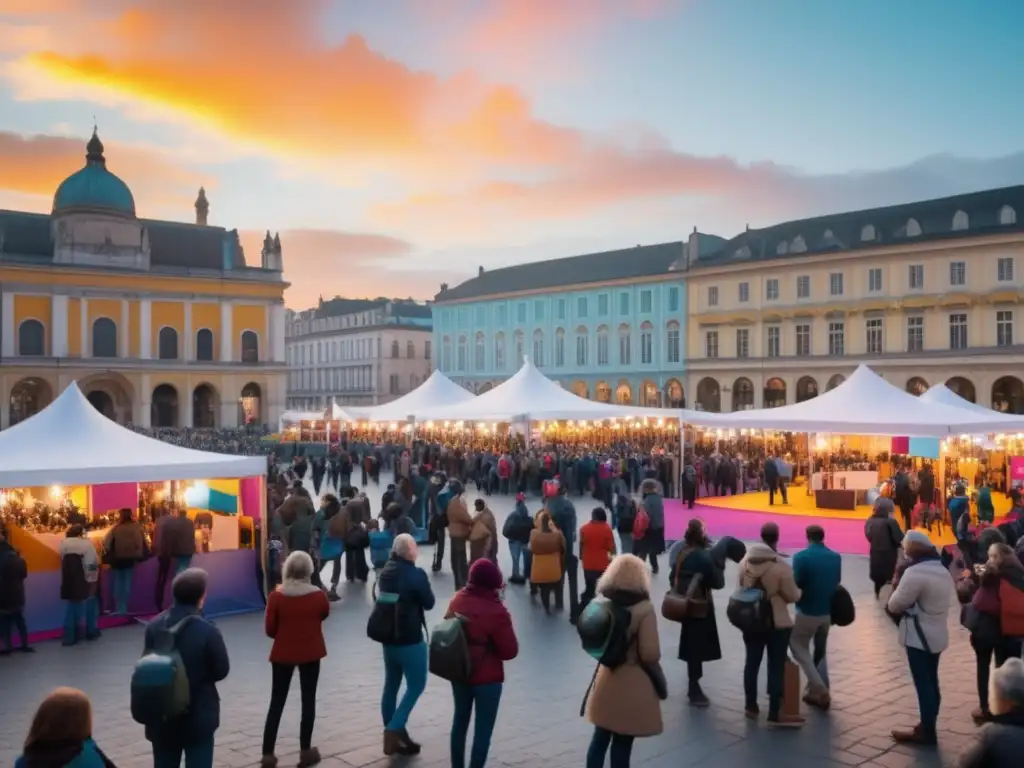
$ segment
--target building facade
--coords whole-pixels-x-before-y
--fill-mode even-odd
[[[129,187],[107,169],[103,146],[95,132],[88,144],[85,166],[65,180],[55,193],[51,215],[0,210],[0,392],[7,406],[0,409],[0,426],[6,427],[33,415],[75,380],[96,408],[120,423],[149,427],[213,427],[276,422],[284,405],[286,378],[281,241],[267,234],[259,267],[247,267],[236,231],[206,225],[209,204],[202,189],[196,201],[196,224],[138,219]]]
[[[687,291],[684,275],[676,270],[685,260],[688,243],[675,242],[528,264],[488,271],[481,268],[477,276],[453,288],[443,286],[434,303],[434,336],[439,370],[476,393],[485,392],[516,372],[526,356],[546,375],[580,396],[600,401],[649,405],[682,405],[686,399],[683,384],[687,322]]]
[[[942,381],[969,400],[1004,411],[1024,414],[1024,364],[1022,284],[1024,265],[1024,187],[1015,187],[922,202],[808,219],[745,232],[687,264],[690,310],[687,381],[696,406],[715,412],[776,406],[805,400],[840,383],[858,364],[867,363],[892,383],[916,393]]]
[[[356,300],[335,298],[303,312],[289,312],[286,330],[286,356],[288,364],[288,408],[298,410],[318,410],[326,408],[332,401],[339,405],[365,406],[386,403],[413,390],[429,377],[432,367],[431,309],[428,305],[396,300]]]

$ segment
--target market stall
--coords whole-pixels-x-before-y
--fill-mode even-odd
[[[63,622],[64,605],[60,599],[61,568],[60,545],[71,524],[81,524],[98,550],[121,509],[130,509],[151,543],[155,515],[166,506],[185,506],[196,525],[197,553],[191,562],[211,575],[205,611],[212,615],[263,608],[257,577],[255,524],[264,515],[266,462],[263,456],[237,456],[187,449],[141,435],[106,418],[88,402],[76,384],[72,384],[44,410],[0,434],[0,517],[10,540],[28,564],[25,617],[31,633],[46,636],[59,632]],[[150,557],[135,566],[128,614],[145,617],[156,612],[157,559]],[[99,594],[100,606],[109,606],[109,581],[101,571]]]

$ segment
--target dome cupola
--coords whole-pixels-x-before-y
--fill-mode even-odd
[[[97,212],[135,217],[135,205],[133,196],[127,185],[117,176],[107,169],[103,145],[95,129],[87,145],[86,161],[85,166],[64,180],[57,189],[53,201],[52,213]]]

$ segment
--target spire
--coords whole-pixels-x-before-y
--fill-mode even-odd
[[[86,156],[87,164],[94,164],[105,165],[104,150],[104,146],[99,138],[96,126],[94,126],[94,130],[92,136],[87,145],[87,152]]]
[[[195,202],[196,224],[206,226],[209,209],[209,203],[207,199],[204,187],[200,187],[197,198]]]
[[[281,252],[281,244],[279,236],[279,233],[275,233],[273,240],[273,249],[275,253],[280,254]]]

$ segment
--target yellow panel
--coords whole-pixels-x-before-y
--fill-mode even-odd
[[[237,497],[239,494],[239,479],[214,479],[207,481],[208,487],[212,490]]]
[[[68,353],[70,357],[82,357],[81,342],[81,314],[80,299],[71,296],[68,301]]]
[[[70,496],[71,502],[81,510],[86,510],[89,508],[88,497],[88,488],[84,486],[77,486],[70,489]]]
[[[266,336],[266,305],[234,305],[233,310],[233,323],[232,327],[234,348],[232,352],[232,359],[241,360],[241,334],[246,330],[251,330],[257,333],[259,341],[259,356],[261,360],[265,354]]]
[[[215,361],[220,359],[220,324],[221,312],[219,304],[201,303],[192,303],[192,326],[193,334],[204,328],[209,329],[213,335],[213,357]]]
[[[272,283],[196,277],[182,278],[154,274],[138,275],[118,275],[89,272],[80,272],[65,266],[57,267],[45,267],[5,266],[0,271],[0,282],[15,282],[49,287],[55,285],[150,293],[159,292],[258,299],[262,298],[281,300],[288,283],[282,282]]]
[[[136,358],[141,357],[140,337],[140,316],[139,303],[136,301],[129,301],[128,323],[129,343],[129,356]]]
[[[179,355],[183,355],[184,347],[184,302],[165,302],[153,301],[151,307],[151,332],[152,336],[151,343],[154,354],[158,353],[159,347],[159,332],[162,327],[167,326],[174,328],[179,334]]]
[[[51,335],[51,298],[47,296],[32,296],[15,294],[14,299],[14,321],[15,335],[23,320],[32,319],[39,321],[44,326],[44,352],[49,355]]]

